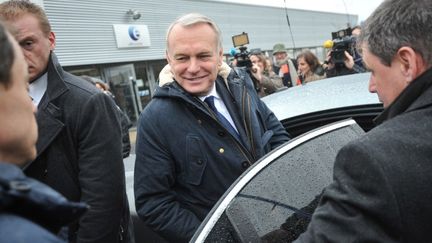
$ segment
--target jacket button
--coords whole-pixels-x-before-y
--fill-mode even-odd
[[[243,168],[248,168],[250,166],[248,162],[247,161],[243,161],[241,165],[242,165]]]
[[[197,162],[198,165],[202,165],[203,163],[203,162],[200,158]]]
[[[218,131],[218,135],[222,137],[225,136],[225,132],[223,131]]]
[[[224,148],[219,148],[219,153],[222,153],[220,154],[224,153]]]
[[[31,187],[28,183],[20,181],[11,181],[9,185],[10,185],[10,188],[15,190],[18,191],[22,192],[26,192],[30,191]]]
[[[200,119],[199,119],[197,120],[198,124],[200,124],[201,126],[202,122]]]

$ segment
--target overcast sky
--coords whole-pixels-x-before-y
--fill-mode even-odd
[[[342,13],[346,13],[355,14],[359,16],[359,21],[364,21],[383,0],[284,0],[219,0],[220,1],[236,2],[241,3],[272,6],[282,7],[286,6],[288,8],[303,9],[310,10],[331,12]]]

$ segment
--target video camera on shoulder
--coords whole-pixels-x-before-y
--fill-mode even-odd
[[[239,49],[239,52],[233,53],[232,54],[237,61],[237,67],[243,67],[250,68],[252,67],[252,63],[249,58],[250,53],[247,50],[246,44],[249,44],[248,34],[244,32],[241,34],[232,36],[233,45],[234,47]]]
[[[332,46],[332,50],[330,56],[330,62],[331,62],[337,66],[341,66],[344,65],[344,62],[346,58],[344,52],[346,51],[352,56],[354,56],[355,50],[355,48],[356,38],[352,36],[352,29],[350,28],[346,28],[348,29],[344,29],[334,32],[332,32],[332,41],[333,45]]]

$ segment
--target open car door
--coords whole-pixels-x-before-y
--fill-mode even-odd
[[[342,146],[364,134],[364,132],[352,118],[327,125],[316,129],[299,136],[282,145],[258,161],[251,167],[232,185],[218,202],[203,222],[191,240],[191,242],[268,242],[267,237],[280,228],[282,224],[295,229],[300,226],[291,224],[303,224],[300,228],[306,229],[308,222],[324,188],[332,182],[333,174],[333,166],[337,153]],[[293,232],[294,235],[302,232]]]

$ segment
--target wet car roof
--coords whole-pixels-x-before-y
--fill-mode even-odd
[[[376,94],[373,94],[368,91],[368,84],[370,73],[363,73],[359,74],[348,75],[314,81],[301,86],[297,86],[277,92],[271,95],[261,98],[273,112],[279,120],[284,120],[288,118],[294,117],[314,112],[333,109],[343,107],[348,107],[360,105],[376,104],[380,103]]]

